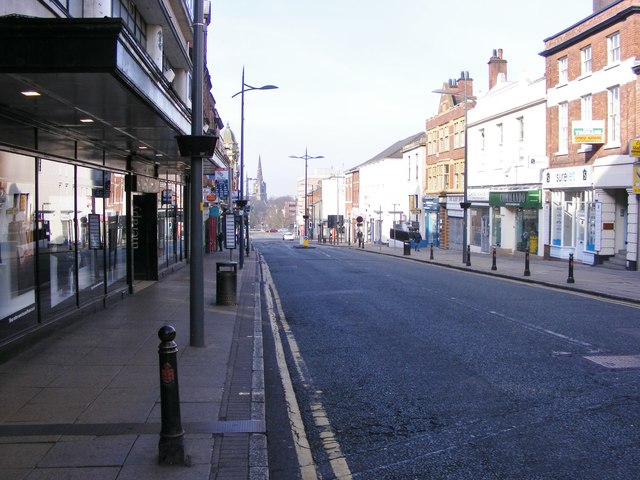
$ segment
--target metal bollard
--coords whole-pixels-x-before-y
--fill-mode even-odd
[[[529,276],[531,275],[530,270],[529,257],[529,253],[528,250],[525,254],[525,265],[524,276]]]
[[[467,246],[466,257],[466,266],[471,266],[471,252],[470,245]]]
[[[497,270],[496,259],[496,247],[494,247],[492,253],[492,265],[491,269],[492,271],[496,271]]]
[[[569,253],[569,271],[567,281],[567,283],[575,283],[575,280],[573,275],[574,265],[574,257],[572,252],[570,255]]]
[[[430,255],[429,259],[432,260],[434,259],[433,247],[433,243],[431,243],[430,248]]]
[[[158,351],[159,361],[161,400],[161,428],[159,444],[159,463],[167,465],[185,464],[184,445],[184,432],[181,425],[180,404],[179,396],[177,362],[177,345],[174,340],[177,334],[173,326],[165,325],[159,329],[158,336],[161,341]]]

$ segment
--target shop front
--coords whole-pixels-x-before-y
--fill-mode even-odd
[[[594,202],[592,179],[594,169],[590,166],[578,166],[547,169],[543,171],[543,188],[547,191],[550,204],[550,216],[549,220],[550,240],[549,254],[553,258],[569,259],[569,255],[573,255],[574,259],[589,264],[594,264],[596,251],[597,218],[601,213],[601,207]]]
[[[489,203],[492,226],[491,233],[493,245],[516,252],[528,252],[535,255],[542,255],[544,251],[540,241],[540,236],[542,217],[542,198],[540,188],[535,189],[494,191],[489,192]]]
[[[106,301],[109,297],[130,290],[137,280],[157,280],[159,269],[179,261],[184,248],[181,221],[183,186],[178,176],[165,177],[164,181],[88,163],[84,164],[41,156],[36,157],[0,149],[0,344],[85,307]]]
[[[433,197],[425,196],[423,199],[423,207],[425,214],[425,239],[428,245],[432,245],[435,247],[440,247],[439,223],[440,225],[439,217],[440,205],[438,197]]]

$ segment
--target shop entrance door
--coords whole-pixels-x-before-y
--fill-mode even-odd
[[[132,246],[133,256],[134,280],[158,280],[157,210],[157,196],[154,194],[145,193],[133,196],[132,229]]]

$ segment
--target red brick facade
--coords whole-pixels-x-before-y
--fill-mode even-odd
[[[624,0],[592,15],[581,22],[545,40],[545,49],[541,54],[546,57],[546,73],[547,91],[559,86],[559,59],[567,56],[568,70],[568,83],[581,81],[581,49],[591,45],[592,59],[592,72],[597,72],[609,68],[621,68],[620,65],[612,67],[607,65],[607,37],[619,31],[620,36],[620,63],[632,57],[640,58],[640,3],[636,0]],[[616,154],[628,154],[628,140],[639,135],[637,114],[638,110],[637,81],[635,82],[620,83],[620,132],[621,144],[619,148],[605,148],[600,144],[593,145],[591,152],[577,152],[583,145],[569,143],[568,155],[557,155],[559,143],[558,105],[550,105],[547,115],[547,152],[551,166],[558,167],[588,164],[601,157]],[[606,120],[608,116],[607,89],[592,92],[592,119]],[[567,98],[569,122],[581,119],[581,98]]]

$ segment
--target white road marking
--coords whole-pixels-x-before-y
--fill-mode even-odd
[[[289,407],[291,427],[294,438],[298,440],[296,444],[296,450],[303,480],[317,479],[317,475],[296,397],[293,388],[278,329],[277,318],[279,318],[292,354],[297,373],[306,389],[311,387],[311,381],[305,373],[307,369],[298,347],[297,342],[285,318],[280,301],[267,265],[262,263],[265,274],[265,280],[271,291],[272,296],[266,295],[271,324],[276,346],[276,354],[285,393],[285,398]],[[320,398],[322,393],[315,390],[312,394],[311,408],[315,426],[320,432],[321,440],[336,479],[348,480],[353,478],[340,446],[335,436]]]

